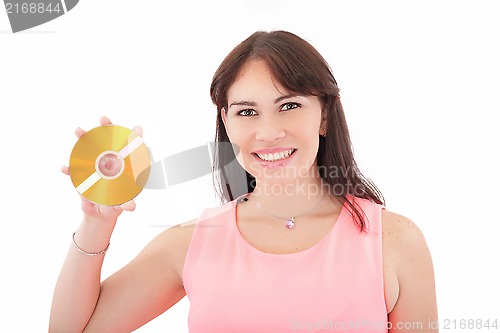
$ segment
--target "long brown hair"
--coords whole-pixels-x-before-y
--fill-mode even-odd
[[[353,197],[363,198],[384,206],[385,202],[382,194],[375,184],[361,173],[354,159],[351,142],[344,113],[339,96],[339,88],[329,65],[316,49],[303,39],[287,31],[274,31],[270,32],[258,31],[239,44],[228,54],[214,74],[210,90],[211,99],[217,108],[216,133],[215,142],[213,172],[216,191],[223,202],[231,201],[255,188],[255,178],[241,167],[238,163],[234,163],[235,155],[229,144],[229,139],[221,115],[222,109],[228,110],[227,92],[236,79],[242,67],[250,60],[264,60],[277,81],[289,91],[297,94],[318,96],[322,103],[323,113],[327,121],[327,137],[320,136],[317,157],[318,170],[321,177],[328,186],[330,192],[343,204],[348,205],[355,224],[362,230],[366,227],[366,216]],[[236,186],[241,183],[243,177],[245,186]]]

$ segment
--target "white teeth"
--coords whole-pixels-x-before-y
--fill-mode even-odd
[[[263,159],[264,160],[272,162],[275,161],[284,159],[290,156],[294,150],[293,148],[288,150],[280,152],[281,153],[267,154],[257,154],[259,158]]]

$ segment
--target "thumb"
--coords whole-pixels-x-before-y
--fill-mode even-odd
[[[131,200],[119,206],[124,210],[129,211],[134,211],[136,207],[135,201]]]

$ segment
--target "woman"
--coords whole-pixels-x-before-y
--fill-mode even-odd
[[[187,294],[190,300],[189,332],[271,332],[340,330],[358,332],[387,332],[388,328],[395,332],[436,332],[437,311],[432,261],[423,236],[413,222],[404,217],[383,209],[383,199],[377,188],[360,173],[353,158],[349,136],[335,80],[327,63],[311,45],[288,31],[256,32],[240,44],[226,57],[215,74],[211,87],[212,100],[217,107],[217,143],[230,142],[238,149],[226,151],[222,143],[216,152],[215,171],[221,197],[228,201],[222,206],[206,210],[197,220],[170,228],[152,240],[133,261],[101,283],[100,272],[106,247],[121,210],[134,210],[133,201],[118,207],[98,206],[83,199],[84,218],[74,236],[74,246],[70,249],[55,290],[50,323],[50,332],[130,332],[168,309]],[[235,154],[240,166],[230,163]],[[247,185],[241,189],[241,175]],[[108,119],[102,118],[101,125],[110,123]],[[102,253],[93,257],[84,253]],[[85,133],[78,129],[77,137]]]

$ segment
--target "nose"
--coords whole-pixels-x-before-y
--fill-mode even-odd
[[[257,125],[256,136],[256,140],[261,141],[274,142],[274,141],[285,137],[286,131],[284,125],[278,118],[279,117],[271,116],[269,117],[263,117]]]

